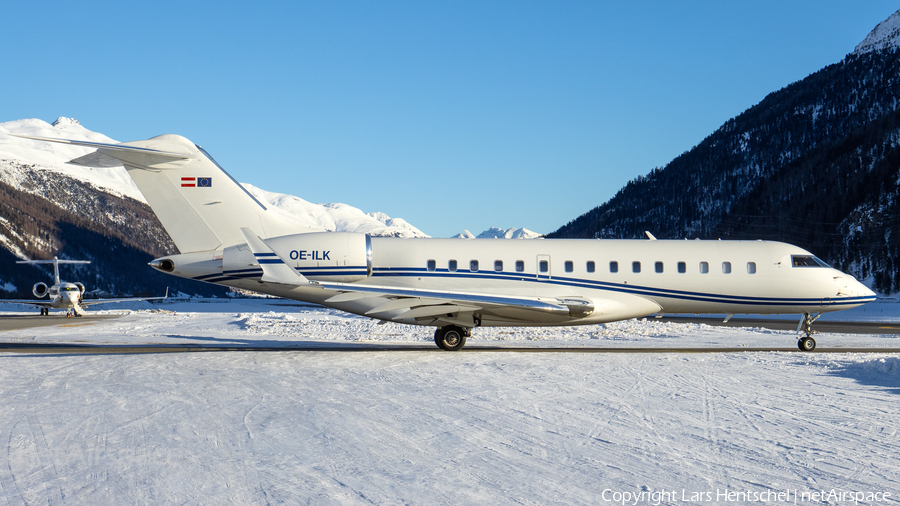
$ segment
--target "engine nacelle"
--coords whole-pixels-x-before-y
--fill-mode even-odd
[[[307,278],[314,280],[324,280],[338,282],[352,282],[364,279],[371,275],[372,266],[371,257],[371,240],[367,234],[337,232],[317,232],[269,238],[263,242],[281,257],[291,267]],[[246,244],[224,248],[223,255],[223,274],[246,278],[256,276],[261,276],[262,270],[257,260]]]
[[[42,282],[38,282],[40,283],[35,284],[33,288],[33,293],[35,297],[41,298],[47,295],[49,289],[47,285]]]
[[[82,296],[85,292],[85,287],[82,283],[78,282],[74,282],[73,284],[77,286]]]

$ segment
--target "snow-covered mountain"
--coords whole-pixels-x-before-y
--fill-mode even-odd
[[[117,196],[124,196],[146,203],[140,192],[122,167],[108,168],[91,168],[66,163],[70,160],[87,154],[95,150],[89,148],[29,140],[4,135],[0,135],[0,174],[4,182],[24,191],[30,191],[19,187],[23,180],[23,173],[17,167],[28,167],[40,170],[59,173],[90,184],[102,190]],[[68,139],[94,142],[113,143],[118,142],[102,134],[90,131],[84,127],[75,119],[60,117],[52,125],[39,119],[29,119],[0,123],[0,134],[11,134]]]
[[[0,135],[0,179],[17,189],[34,194],[41,189],[27,184],[31,171],[54,172],[88,183],[102,191],[121,197],[129,197],[145,204],[145,199],[122,167],[94,168],[68,164],[69,160],[86,155],[94,150],[90,148],[35,141],[4,135]],[[314,204],[294,196],[266,191],[246,183],[242,183],[254,196],[284,213],[285,218],[309,228],[317,228],[330,231],[343,231],[365,233],[377,236],[410,237],[429,237],[402,219],[390,217],[381,212],[367,213],[346,204]],[[87,129],[75,119],[60,117],[52,125],[36,118],[0,123],[0,134],[13,134],[108,143],[119,142],[104,135]]]
[[[725,123],[697,145],[665,165],[629,182],[611,199],[547,235],[551,238],[641,238],[648,229],[661,238],[759,239],[788,242],[813,252],[841,271],[853,275],[880,293],[900,293],[900,175],[900,10],[878,25],[855,49],[843,59],[773,93]]]
[[[900,48],[900,9],[884,21],[878,24],[861,43],[857,45],[853,53],[858,54],[879,50],[892,49]]]
[[[476,236],[467,230],[453,237],[455,238],[478,239],[504,238],[507,239],[531,239],[544,237],[543,235],[524,228],[515,228],[503,229],[495,227],[491,227]]]

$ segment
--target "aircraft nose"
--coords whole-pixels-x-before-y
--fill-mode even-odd
[[[862,291],[862,296],[867,297],[875,297],[876,293],[861,283],[857,282],[860,286]]]
[[[876,296],[876,293],[854,278],[847,276],[849,277],[836,277],[835,279],[840,287],[839,291],[839,295],[843,295],[853,297],[863,297],[867,298]]]

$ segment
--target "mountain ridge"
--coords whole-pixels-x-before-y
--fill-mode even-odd
[[[896,49],[900,48],[900,10],[898,10],[884,21],[878,24],[867,36],[864,40],[857,45],[853,52],[855,54],[859,54],[870,51],[887,50]]]
[[[660,238],[757,239],[779,240],[803,246],[883,293],[900,292],[900,277],[893,268],[900,265],[900,216],[892,204],[900,199],[898,183],[900,163],[894,162],[900,141],[900,49],[893,43],[878,48],[875,43],[771,94],[724,124],[698,144],[667,164],[629,182],[614,197],[547,235],[551,237],[640,238],[647,229]],[[877,26],[867,41],[896,42],[897,35],[886,36]],[[888,19],[900,19],[900,10]]]

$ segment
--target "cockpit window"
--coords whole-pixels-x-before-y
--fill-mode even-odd
[[[792,263],[792,267],[830,267],[827,263],[816,257],[811,255],[791,255]]]

